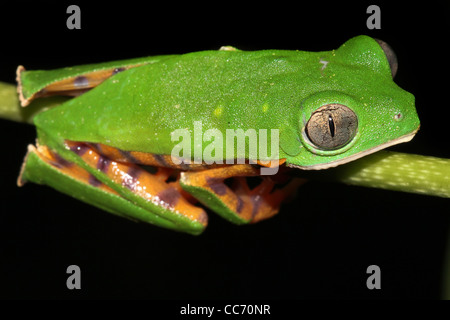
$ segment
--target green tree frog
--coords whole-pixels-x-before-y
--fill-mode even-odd
[[[419,120],[415,109],[414,96],[398,87],[393,80],[397,67],[395,56],[387,44],[366,36],[357,36],[344,43],[336,50],[317,52],[278,50],[244,51],[231,47],[179,55],[156,56],[46,71],[27,71],[21,66],[17,70],[18,89],[23,107],[34,99],[55,95],[75,96],[58,107],[39,113],[34,120],[38,136],[36,145],[29,145],[18,182],[20,186],[28,181],[48,185],[62,192],[117,215],[192,234],[200,234],[207,225],[208,218],[204,206],[236,224],[254,223],[277,213],[282,202],[294,192],[304,180],[292,177],[291,170],[314,170],[325,169],[349,162],[384,148],[412,139],[419,127]],[[269,173],[261,174],[265,168]]]

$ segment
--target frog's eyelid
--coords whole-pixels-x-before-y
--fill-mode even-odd
[[[391,46],[385,42],[379,39],[375,39],[382,49],[389,63],[391,71],[392,78],[394,78],[397,72],[398,68],[398,61],[395,53]]]

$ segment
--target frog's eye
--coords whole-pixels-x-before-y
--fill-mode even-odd
[[[358,123],[356,114],[349,108],[340,104],[329,104],[321,107],[314,112],[306,125],[305,132],[307,136],[314,146],[322,150],[333,150],[341,148],[350,142],[356,134]]]
[[[375,39],[378,43],[382,49],[385,54],[390,66],[392,77],[393,78],[395,77],[398,67],[398,63],[396,55],[392,48],[385,42],[381,40],[377,39]]]

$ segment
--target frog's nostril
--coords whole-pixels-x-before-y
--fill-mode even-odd
[[[403,114],[400,112],[398,112],[398,113],[394,115],[394,120],[399,121],[403,119]]]
[[[384,52],[386,56],[390,66],[392,77],[393,78],[394,78],[397,72],[398,66],[398,61],[395,53],[391,47],[385,42],[381,40],[377,39],[375,39],[378,43]]]

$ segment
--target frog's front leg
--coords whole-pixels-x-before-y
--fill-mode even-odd
[[[70,161],[66,160],[45,146],[30,146],[17,184],[21,185],[28,181],[51,186],[60,191],[112,213],[135,220],[139,220],[167,228],[194,234],[202,233],[207,224],[207,215],[203,209],[194,205],[189,194],[183,191],[178,182],[179,171],[165,168],[158,168],[152,173],[132,163],[116,162],[100,154],[93,148],[87,144],[70,142],[67,145],[80,161]]]
[[[256,166],[248,164],[240,164],[201,171],[189,171],[181,173],[180,183],[182,188],[191,194],[206,206],[233,223],[240,224],[253,223],[271,217],[277,213],[282,202],[296,191],[297,187],[301,185],[305,180],[297,178],[292,178],[284,176],[285,179],[279,179],[284,174],[281,172],[275,176],[260,176],[260,169]],[[259,184],[253,188],[248,185],[247,178],[258,177],[252,179],[260,179]]]

